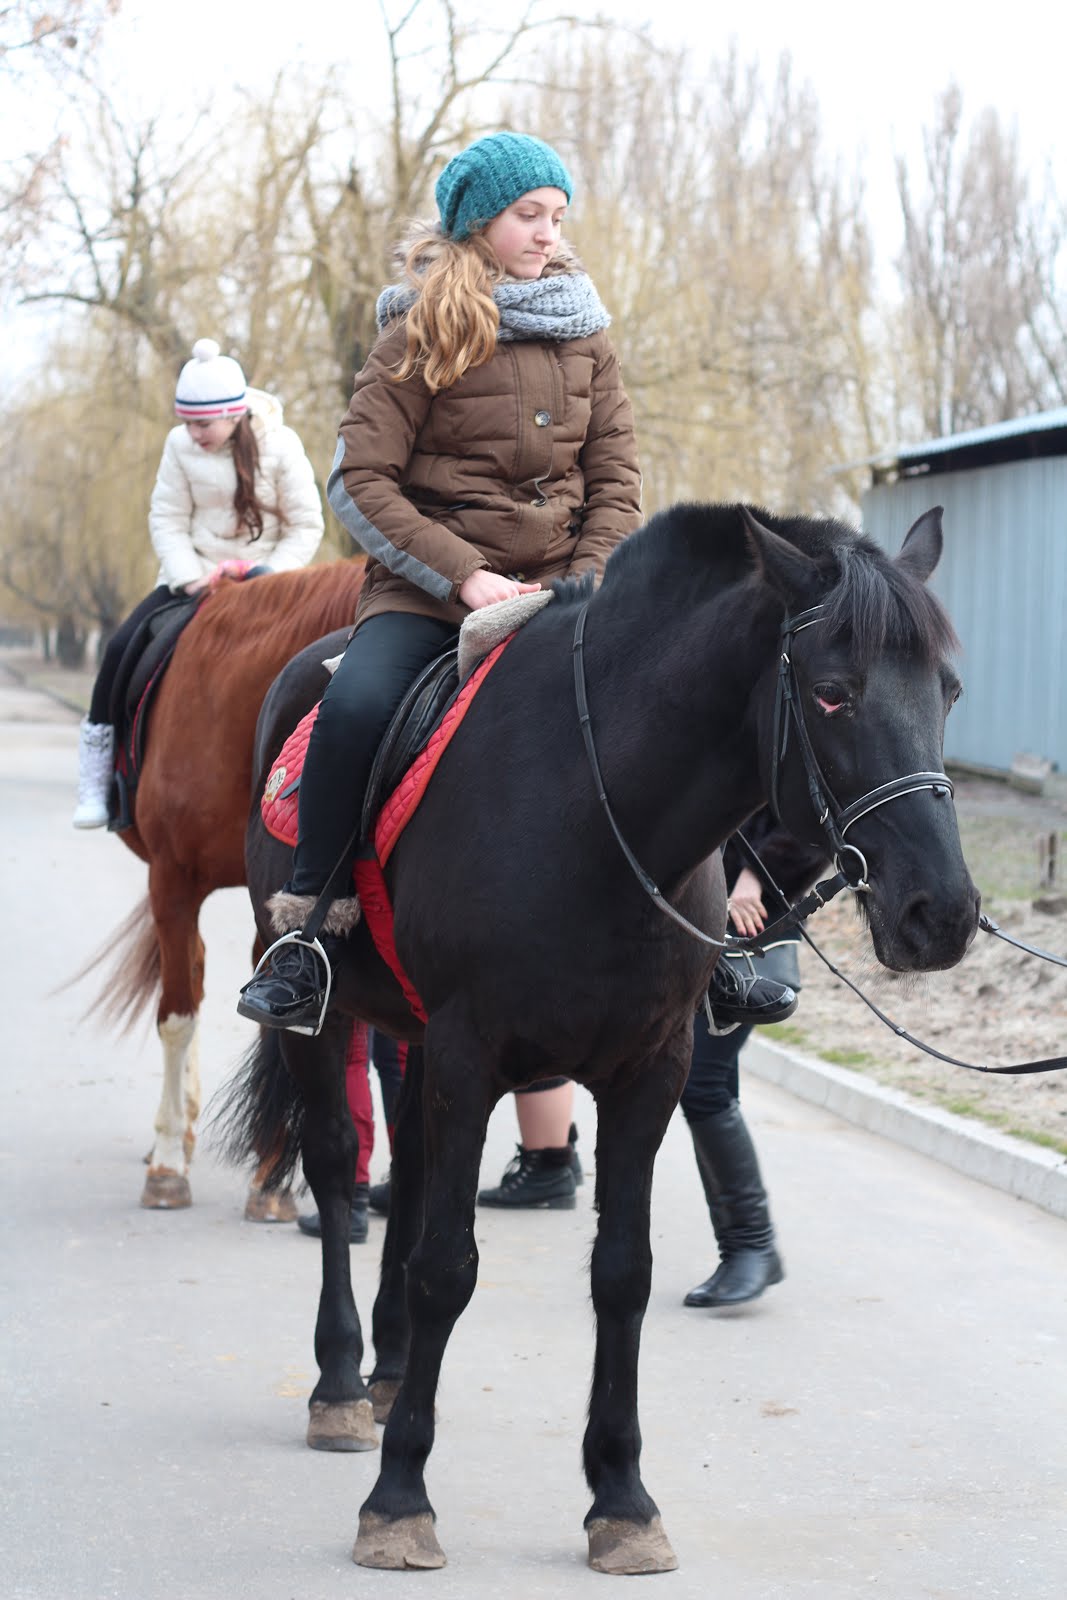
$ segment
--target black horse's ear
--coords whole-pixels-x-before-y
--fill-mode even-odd
[[[925,582],[936,568],[942,553],[943,545],[942,521],[943,506],[935,506],[918,518],[906,534],[901,550],[896,558],[896,563],[921,582]]]
[[[766,582],[775,590],[791,609],[802,608],[808,604],[817,587],[818,569],[814,561],[760,522],[745,504],[739,504],[737,508],[744,524],[749,545],[755,559],[757,570]]]

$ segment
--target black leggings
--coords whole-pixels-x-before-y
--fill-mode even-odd
[[[351,895],[351,865],[357,848],[355,839],[347,859],[337,866],[346,842],[358,825],[374,756],[391,719],[408,688],[424,667],[456,640],[456,626],[436,618],[397,612],[375,615],[357,629],[327,687],[310,738],[300,785],[298,838],[289,890],[295,894],[318,896],[332,880],[333,897]]]
[[[112,721],[111,698],[117,673],[124,653],[136,631],[145,619],[175,601],[176,596],[168,586],[160,586],[149,595],[121,622],[107,645],[92,691],[88,719],[93,724],[106,724]]]

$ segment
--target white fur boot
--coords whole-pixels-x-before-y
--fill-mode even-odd
[[[73,827],[86,829],[105,826],[108,821],[108,799],[113,778],[114,728],[109,724],[94,724],[85,719],[80,725],[78,803],[72,819]]]

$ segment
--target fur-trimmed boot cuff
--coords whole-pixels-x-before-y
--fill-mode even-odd
[[[317,902],[317,896],[294,894],[284,889],[275,893],[267,902],[273,930],[279,935],[302,929]],[[361,917],[361,909],[358,897],[352,896],[333,900],[320,931],[344,937],[355,928]]]

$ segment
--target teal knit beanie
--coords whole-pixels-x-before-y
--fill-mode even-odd
[[[562,190],[570,201],[573,190],[572,179],[559,155],[550,146],[535,137],[506,131],[480,138],[457,155],[445,166],[434,188],[444,234],[461,241],[501,213],[508,206],[530,190],[550,186]]]

